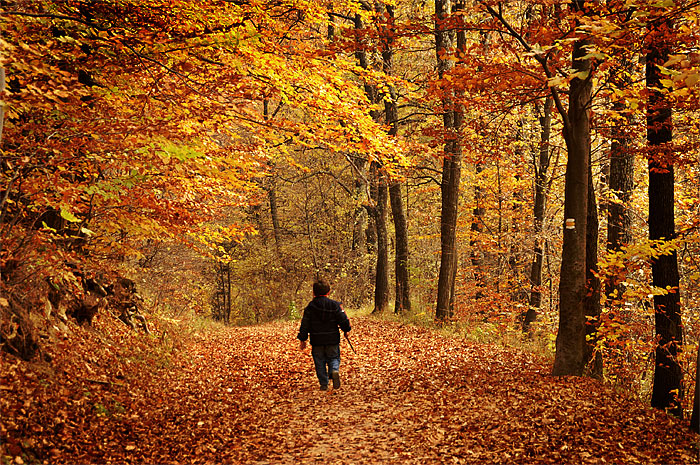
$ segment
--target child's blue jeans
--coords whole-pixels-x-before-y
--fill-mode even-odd
[[[311,351],[315,367],[316,372],[320,385],[328,385],[329,381],[329,374],[334,371],[338,371],[340,363],[340,350],[339,343],[335,345],[313,346]]]

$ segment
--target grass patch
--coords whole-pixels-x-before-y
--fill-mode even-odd
[[[531,334],[524,334],[516,323],[507,324],[490,322],[477,318],[452,320],[441,324],[435,321],[434,308],[426,305],[415,304],[411,310],[400,315],[388,310],[381,314],[371,314],[372,306],[356,310],[353,314],[360,316],[369,316],[386,321],[392,321],[421,327],[437,331],[445,336],[463,339],[479,344],[494,345],[515,349],[530,353],[549,361],[553,361],[555,348],[555,335],[535,323]],[[393,310],[393,304],[387,307]]]

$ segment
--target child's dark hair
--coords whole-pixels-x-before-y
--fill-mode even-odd
[[[323,296],[327,295],[330,291],[330,285],[326,280],[322,278],[317,278],[313,284],[313,290],[314,296]]]

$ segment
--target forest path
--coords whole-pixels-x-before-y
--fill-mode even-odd
[[[167,337],[145,337],[108,318],[99,319],[93,328],[73,327],[53,348],[51,365],[21,363],[1,353],[0,392],[0,463],[101,464],[115,463],[152,464],[226,463],[231,464],[402,464],[498,463],[697,463],[696,436],[688,431],[686,424],[632,400],[590,379],[550,377],[550,367],[530,355],[509,349],[472,343],[422,328],[368,318],[352,318],[355,355],[343,340],[340,390],[320,392],[309,350],[300,351],[296,336],[298,322],[274,323],[251,327],[227,328],[193,337],[185,349],[163,358]]]
[[[147,423],[155,426],[138,445],[145,461],[278,464],[307,463],[357,464],[456,463],[687,463],[697,460],[682,425],[662,414],[623,397],[588,379],[550,377],[548,368],[525,353],[445,337],[426,329],[356,317],[352,334],[357,354],[342,342],[341,387],[338,391],[320,392],[309,351],[299,351],[295,323],[279,323],[228,330],[213,338],[198,342],[163,405]],[[147,439],[153,440],[153,453],[159,449],[158,444],[171,443],[166,456],[148,454]],[[190,440],[177,442],[187,430]]]

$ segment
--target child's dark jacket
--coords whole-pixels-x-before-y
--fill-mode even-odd
[[[325,296],[316,296],[307,306],[304,310],[299,331],[297,338],[301,341],[305,341],[310,334],[311,346],[330,345],[336,345],[340,343],[340,334],[338,328],[342,329],[345,332],[349,332],[351,328],[349,320],[342,308],[339,302],[332,300]]]

